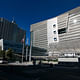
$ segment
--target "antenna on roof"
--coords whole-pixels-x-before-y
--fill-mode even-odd
[[[12,23],[16,23],[14,19],[14,15],[12,18]]]

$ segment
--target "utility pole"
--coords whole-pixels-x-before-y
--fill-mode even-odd
[[[28,50],[28,41],[29,39],[27,37],[27,41],[26,50],[26,60],[27,62]]]
[[[31,61],[31,57],[32,49],[32,31],[31,34],[30,46],[29,58],[29,61]]]
[[[24,53],[24,44],[23,42],[22,54],[22,62],[23,64],[23,59],[24,55],[23,57]]]
[[[24,32],[24,36],[22,40],[23,45],[22,52],[22,64],[23,62],[24,57],[24,53],[25,41],[25,34]]]

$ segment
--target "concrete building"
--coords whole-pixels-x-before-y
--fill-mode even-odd
[[[0,18],[0,49],[3,50],[8,50],[6,49],[11,48],[15,51],[14,52],[18,53],[22,53],[22,43],[21,42],[24,36],[25,34],[26,36],[26,31],[18,27],[18,26],[15,22],[14,20],[11,22],[3,18]]]
[[[48,56],[55,56],[53,55],[57,56],[61,55],[70,56],[75,56],[75,55],[77,56],[78,55],[79,57],[80,53],[80,7],[78,7],[76,8],[71,10],[67,12],[53,18],[43,21],[36,23],[31,25],[31,31],[30,29],[32,37],[31,38],[32,46],[35,47],[46,49],[47,51]]]

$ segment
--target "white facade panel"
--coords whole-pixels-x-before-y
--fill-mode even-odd
[[[2,51],[3,49],[3,39],[0,39],[0,45]]]
[[[47,34],[48,42],[48,46],[50,43],[54,43],[59,42],[58,33],[58,27],[57,22],[57,18],[58,17],[47,20]],[[56,39],[57,40],[54,39],[55,37]]]
[[[58,62],[79,62],[78,59],[79,58],[58,58]]]

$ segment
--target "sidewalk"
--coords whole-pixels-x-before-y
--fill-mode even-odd
[[[33,62],[24,62],[22,63],[16,62],[14,63],[8,63],[8,65],[22,65],[26,66],[33,65]]]

